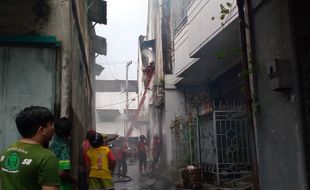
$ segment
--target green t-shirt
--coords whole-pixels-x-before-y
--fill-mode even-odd
[[[58,161],[55,155],[49,150],[44,148],[38,144],[30,144],[18,142],[8,148],[1,154],[0,159],[0,178],[1,190],[41,190],[43,186],[60,186],[60,181],[58,171]]]

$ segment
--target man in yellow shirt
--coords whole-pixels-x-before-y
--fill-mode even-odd
[[[92,147],[87,151],[89,171],[90,171],[89,176],[89,190],[114,190],[112,178],[112,173],[114,169],[115,163],[115,159],[113,155],[111,150],[107,147],[103,145],[103,138],[101,134],[97,133],[90,139],[90,143]]]

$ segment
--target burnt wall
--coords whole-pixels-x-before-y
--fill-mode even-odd
[[[50,11],[49,0],[45,1],[46,0],[27,0],[27,4],[22,0],[0,0],[0,35],[10,35],[39,34],[41,30],[47,23],[50,15]]]

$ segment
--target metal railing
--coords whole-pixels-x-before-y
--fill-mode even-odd
[[[178,118],[179,121],[174,123],[174,125],[171,129],[174,149],[173,150],[174,159],[177,168],[184,167],[188,165],[194,165],[203,168],[204,173],[212,177],[213,181],[218,184],[234,179],[238,178],[245,174],[249,174],[251,170],[251,163],[250,148],[248,136],[249,132],[246,114],[242,109],[241,105],[221,105],[213,108],[214,111],[208,115],[198,117],[194,117],[186,121],[182,121]]]

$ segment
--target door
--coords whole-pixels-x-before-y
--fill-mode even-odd
[[[1,90],[0,95],[0,152],[5,147],[16,141],[20,136],[16,128],[15,121],[16,114],[25,107],[35,105],[45,106],[51,109],[54,107],[55,91],[55,72],[56,50],[48,48],[13,47],[0,47],[0,86]]]

